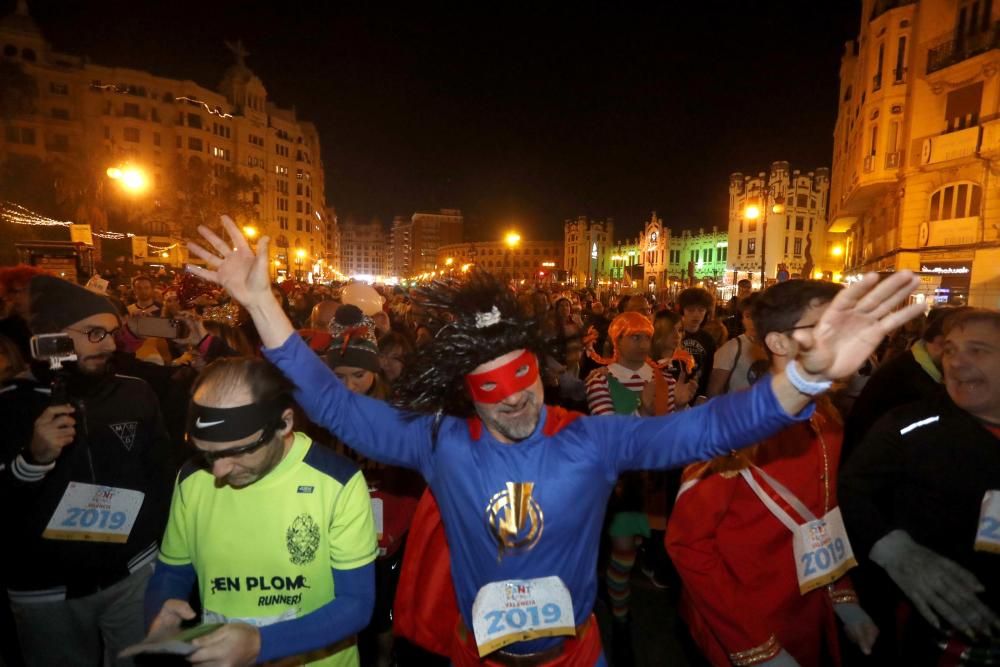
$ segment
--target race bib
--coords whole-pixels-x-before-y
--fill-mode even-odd
[[[544,637],[563,635],[574,636],[576,632],[571,596],[563,581],[557,575],[534,579],[494,582],[482,587],[477,594],[473,606],[473,630],[480,658],[512,643]]]
[[[983,497],[974,548],[977,551],[1000,553],[1000,490],[988,490]]]
[[[796,568],[800,591],[803,594],[833,582],[857,564],[844,525],[839,507],[835,507],[822,518],[813,520],[797,526],[797,530],[793,534],[793,547],[796,563]]]
[[[70,482],[41,537],[49,539],[126,543],[137,518],[144,499],[144,492],[113,487],[74,482]]]

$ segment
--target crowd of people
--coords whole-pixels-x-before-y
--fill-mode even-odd
[[[2,660],[6,666],[140,664],[180,631],[195,626],[178,650],[191,664],[455,665],[633,665],[633,581],[645,577],[662,596],[664,635],[677,634],[691,665],[994,665],[1000,658],[997,554],[1000,544],[1000,311],[978,308],[926,308],[909,298],[917,280],[905,272],[850,285],[792,279],[756,293],[746,281],[725,304],[697,286],[674,295],[599,297],[592,291],[509,284],[483,273],[409,289],[359,284],[270,283],[265,238],[254,252],[229,220],[225,240],[208,229],[191,249],[205,264],[178,275],[110,275],[85,287],[25,266],[0,268],[0,409],[8,434],[0,448],[0,496],[9,509],[6,547],[0,551]],[[679,608],[680,627],[667,627],[667,605]]]

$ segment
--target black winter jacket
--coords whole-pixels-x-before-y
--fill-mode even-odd
[[[155,558],[167,517],[173,473],[169,461],[169,443],[156,396],[146,382],[130,376],[109,375],[99,380],[69,382],[69,394],[76,409],[76,440],[62,451],[53,468],[41,476],[24,453],[33,438],[34,422],[50,403],[49,385],[30,379],[17,379],[0,388],[0,500],[6,512],[4,545],[0,552],[3,583],[10,592],[12,600],[26,592],[48,599],[85,596],[114,584]],[[127,543],[58,540],[41,537],[70,481],[136,490],[146,494]]]

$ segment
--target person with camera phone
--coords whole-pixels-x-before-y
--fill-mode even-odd
[[[120,649],[143,639],[142,598],[166,520],[172,473],[167,463],[169,442],[154,392],[142,379],[114,374],[111,362],[120,321],[111,301],[73,283],[43,274],[30,280],[30,326],[35,357],[30,376],[18,378],[0,388],[0,414],[6,433],[0,445],[0,503],[18,509],[9,515],[0,565],[8,591],[26,665],[107,664]]]

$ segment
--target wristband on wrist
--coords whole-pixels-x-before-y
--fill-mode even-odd
[[[785,366],[785,373],[790,383],[797,391],[808,396],[816,396],[828,390],[832,385],[832,381],[828,380],[822,381],[811,381],[806,379],[800,374],[797,360],[792,360]]]

